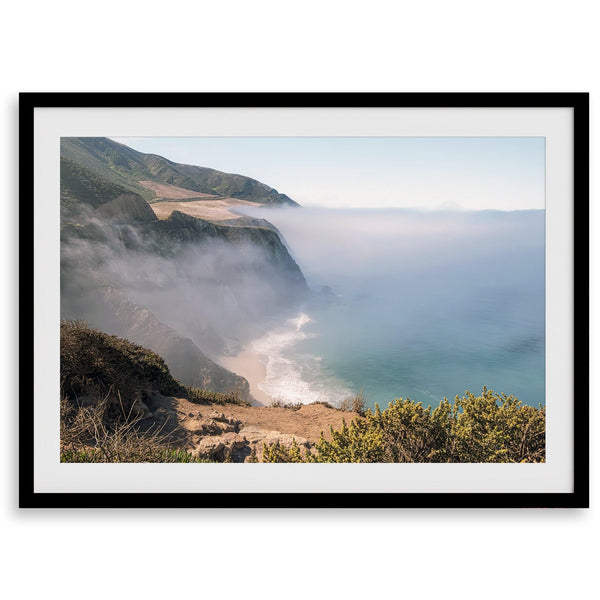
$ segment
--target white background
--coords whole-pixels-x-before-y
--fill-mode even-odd
[[[268,598],[343,597],[372,598],[591,598],[599,591],[597,565],[600,513],[596,505],[598,445],[592,436],[592,510],[329,511],[17,511],[17,297],[16,243],[17,203],[17,91],[591,91],[591,162],[594,166],[600,84],[595,56],[598,52],[597,19],[592,2],[477,1],[430,2],[265,2],[127,2],[106,0],[101,3],[62,2],[12,3],[3,12],[2,55],[2,224],[3,338],[1,357],[4,407],[0,433],[3,501],[0,510],[2,588],[12,597],[113,598],[216,597]],[[598,377],[591,377],[591,431],[598,431],[598,412],[592,400],[598,395]],[[595,313],[592,317],[592,365],[597,366],[600,328]],[[592,226],[599,225],[592,166]],[[592,305],[598,296],[598,277],[591,277]],[[592,264],[596,265],[600,246],[592,237]]]

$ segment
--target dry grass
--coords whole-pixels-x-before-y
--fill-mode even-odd
[[[357,412],[360,416],[364,416],[366,408],[366,398],[362,389],[360,392],[354,397],[347,398],[342,401],[339,408],[344,411],[349,412]]]
[[[61,398],[60,414],[61,446],[61,462],[96,462],[119,463],[174,462],[192,462],[192,457],[183,449],[176,447],[165,429],[166,422],[159,426],[153,425],[145,429],[142,416],[133,412],[133,408],[125,415],[122,402],[123,417],[116,420],[109,417],[110,395],[85,404],[74,402],[66,397]]]
[[[193,217],[211,221],[219,221],[231,219],[237,219],[241,216],[230,211],[237,206],[262,206],[261,204],[232,198],[222,198],[224,199],[213,200],[209,199],[203,200],[154,202],[150,205],[157,217],[162,220],[166,219],[171,215],[173,211],[178,211]]]
[[[214,198],[218,198],[219,196],[212,194],[202,193],[172,185],[159,183],[150,181],[139,181],[140,185],[154,192],[158,199],[173,200],[200,199],[204,198],[209,199]]]

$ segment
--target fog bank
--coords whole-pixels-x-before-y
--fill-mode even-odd
[[[312,288],[318,291],[324,286],[331,288],[331,301],[306,306],[312,322],[305,327],[306,339],[298,342],[294,352],[319,356],[321,369],[328,370],[355,391],[363,387],[367,396],[385,402],[399,396],[437,403],[441,398],[487,386],[499,392],[512,393],[533,404],[544,401],[544,211],[485,211],[345,210],[305,209],[295,210],[256,210],[250,211],[271,221],[283,234]]]

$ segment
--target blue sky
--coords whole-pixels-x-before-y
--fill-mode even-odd
[[[472,210],[488,209],[507,210],[545,208],[545,139],[541,137],[356,137],[162,137],[117,137],[113,139],[143,152],[158,154],[176,162],[198,165],[249,176],[275,188],[305,206],[346,207],[414,207],[424,209],[454,208]]]

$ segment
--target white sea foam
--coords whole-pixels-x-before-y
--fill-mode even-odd
[[[302,403],[307,404],[317,401],[325,401],[336,404],[350,395],[351,391],[333,377],[322,370],[320,356],[297,352],[297,346],[301,341],[316,337],[315,333],[307,332],[303,326],[314,321],[305,313],[300,313],[298,316],[290,319],[264,336],[252,342],[251,347],[266,367],[266,379],[258,387],[273,398],[288,403]]]
[[[300,331],[303,325],[304,325],[311,322],[312,321],[308,315],[304,313],[301,313],[298,317],[294,319],[290,319],[290,322],[295,324],[296,326],[296,331]]]

